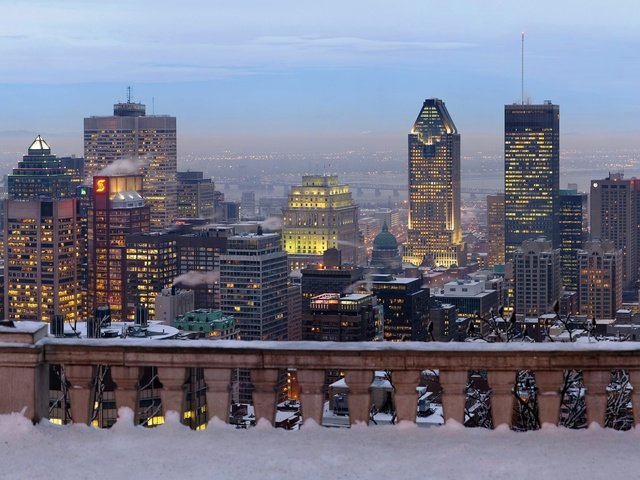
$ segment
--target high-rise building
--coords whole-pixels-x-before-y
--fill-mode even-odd
[[[621,249],[616,249],[611,241],[589,241],[584,244],[584,249],[578,251],[577,256],[579,271],[579,306],[580,314],[599,319],[615,319],[617,310],[622,306],[622,283],[623,279],[622,266],[623,255]]]
[[[220,305],[223,313],[234,317],[239,328],[242,340],[286,340],[288,324],[287,314],[288,306],[288,282],[287,253],[282,251],[280,235],[273,233],[267,234],[258,233],[232,236],[227,239],[227,250],[225,254],[220,255]]]
[[[282,240],[284,249],[289,255],[289,265],[291,270],[298,270],[305,268],[307,264],[321,261],[323,253],[330,248],[336,248],[342,252],[342,262],[357,265],[361,262],[361,244],[358,228],[358,206],[354,203],[348,185],[339,183],[337,175],[305,175],[301,185],[293,186],[289,194],[287,207],[282,209],[283,217]]]
[[[146,308],[149,320],[155,320],[155,299],[163,290],[172,286],[174,280],[178,275],[178,267],[177,242],[174,236],[164,232],[153,232],[128,235],[125,240],[126,248],[126,270],[127,274],[126,293],[128,308],[133,312],[128,320],[134,320],[133,308],[140,305]]]
[[[50,322],[55,314],[63,315],[65,320],[71,322],[79,320],[81,297],[78,262],[78,230],[77,199],[50,199],[8,200],[5,204],[4,276],[5,280],[4,299],[4,318],[8,319]]]
[[[104,175],[139,173],[143,173],[146,194],[145,201],[150,208],[152,229],[159,230],[171,224],[177,217],[176,179],[177,155],[176,117],[162,115],[146,115],[145,105],[131,102],[130,97],[127,102],[114,104],[114,116],[93,116],[84,119],[84,145],[86,174],[91,178],[116,161],[122,161]]]
[[[404,260],[420,266],[425,262],[432,265],[447,267],[454,265],[461,266],[465,264],[466,257],[461,229],[460,154],[460,136],[442,100],[436,99],[426,99],[408,137],[409,161],[409,214],[408,239],[405,245]]]
[[[97,307],[110,306],[112,320],[125,320],[130,312],[127,303],[126,239],[128,235],[150,232],[150,217],[149,208],[143,198],[142,175],[126,175],[124,176],[94,176],[93,181],[93,205],[89,212],[89,225],[88,229],[89,277],[88,295],[89,313],[94,312]]]
[[[640,183],[636,178],[625,179],[622,173],[614,173],[604,179],[591,181],[590,200],[591,239],[595,239],[612,241],[616,249],[621,249],[623,253],[624,266],[623,271],[623,288],[632,289],[638,279],[638,253],[640,238],[638,227],[640,216],[640,197],[639,193]]]
[[[562,282],[564,288],[570,291],[577,291],[578,285],[578,266],[577,253],[582,247],[587,237],[587,233],[584,229],[585,224],[584,219],[584,212],[586,208],[588,195],[585,193],[579,193],[575,190],[560,190],[559,205],[559,221],[560,255]]]
[[[215,186],[211,178],[204,178],[203,172],[195,171],[186,171],[184,172],[177,172],[177,212],[178,218],[202,218],[213,219],[215,214],[214,199]]]
[[[244,219],[254,219],[256,215],[256,196],[254,191],[243,191],[241,198],[241,217]]]
[[[429,318],[429,289],[423,288],[421,278],[396,278],[392,275],[371,275],[367,280],[372,293],[376,296],[378,304],[383,305],[384,317],[384,341],[427,341],[427,326]]]
[[[74,199],[75,189],[71,184],[71,179],[46,142],[39,135],[32,143],[19,165],[8,178],[8,199],[3,204],[4,270],[4,314],[7,319],[42,321],[51,321],[54,315],[62,315],[66,321],[75,321],[79,319],[82,298],[80,285],[78,200]]]
[[[538,317],[550,312],[554,302],[559,300],[561,295],[560,250],[554,249],[550,240],[540,238],[535,240],[528,240],[523,242],[520,248],[516,250],[514,257],[515,297],[515,313],[527,317]]]
[[[525,241],[543,236],[550,240],[555,249],[559,246],[558,214],[559,188],[559,106],[547,101],[541,105],[517,104],[505,106],[505,134],[504,138],[505,172],[505,261],[513,261],[515,251]]]
[[[492,267],[500,264],[504,264],[505,260],[505,198],[504,194],[487,195],[487,235],[488,257],[488,266]]]
[[[72,183],[72,177],[68,175],[60,160],[53,155],[49,146],[39,134],[29,147],[27,153],[13,170],[12,174],[8,175],[8,190],[9,198],[19,200],[26,200],[42,198],[51,199],[71,198],[75,196],[75,187]]]

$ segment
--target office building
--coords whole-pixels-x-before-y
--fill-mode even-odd
[[[382,306],[377,305],[375,296],[368,294],[343,294],[327,293],[311,298],[309,311],[304,314],[302,319],[303,333],[303,340],[347,342],[352,341],[373,341],[382,339],[382,329],[383,321]]]
[[[588,198],[586,193],[578,193],[576,190],[560,189],[559,206],[559,221],[560,255],[562,282],[564,289],[571,291],[577,291],[578,285],[578,267],[577,252],[582,248],[587,236],[585,229],[584,214],[586,207]]]
[[[581,315],[586,315],[591,318],[602,319],[612,319],[616,317],[616,312],[622,305],[623,260],[622,251],[616,248],[611,241],[590,241],[585,243],[584,249],[577,251],[577,259],[579,270],[579,311]]]
[[[427,337],[427,329],[429,310],[429,289],[422,288],[422,281],[418,278],[396,278],[392,275],[372,275],[367,278],[367,284],[377,299],[378,304],[383,305],[384,317],[384,341],[425,341]]]
[[[284,251],[288,252],[290,270],[299,270],[306,267],[308,263],[318,262],[327,249],[334,248],[341,251],[343,262],[354,265],[362,264],[361,251],[361,242],[358,230],[358,206],[354,203],[348,185],[339,183],[337,175],[305,175],[301,185],[293,186],[289,194],[287,207],[282,209],[283,219],[282,239]]]
[[[256,196],[254,191],[243,191],[241,198],[241,215],[242,219],[255,219],[256,213]]]
[[[488,252],[487,266],[490,267],[505,263],[505,198],[504,194],[487,195],[487,254]]]
[[[239,331],[233,316],[225,316],[220,310],[208,309],[196,309],[179,316],[174,322],[174,326],[185,333],[191,333],[195,334],[199,337],[220,340],[233,340],[239,338]]]
[[[197,171],[187,171],[183,172],[177,172],[177,214],[178,218],[200,218],[213,219],[215,214],[215,186],[211,178],[204,178],[203,172]]]
[[[149,320],[156,320],[155,309],[155,300],[162,290],[169,288],[173,285],[174,280],[178,275],[178,265],[177,242],[174,236],[164,232],[152,232],[150,233],[139,233],[128,235],[125,240],[126,250],[126,291],[127,307],[131,312],[129,320],[133,320],[133,309],[137,306],[143,306],[147,311]]]
[[[79,320],[81,296],[78,262],[78,231],[77,202],[75,198],[67,199],[48,199],[8,200],[5,204],[5,237],[3,257],[4,261],[4,319],[52,322],[54,315],[63,315],[65,320],[71,322]]]
[[[498,291],[491,289],[487,289],[485,281],[467,279],[469,280],[459,280],[446,283],[442,289],[431,289],[431,297],[443,304],[455,305],[458,314],[462,317],[470,318],[477,322],[476,313],[480,314],[483,318],[488,318],[491,309],[497,312],[500,302]]]
[[[525,241],[543,236],[550,240],[554,249],[559,247],[559,106],[546,101],[543,105],[516,104],[505,106],[505,125],[504,144],[505,166],[505,261],[513,261],[516,249]]]
[[[59,159],[51,153],[51,148],[39,134],[29,147],[27,153],[18,164],[18,167],[13,169],[13,173],[8,175],[7,182],[9,198],[17,200],[44,199],[54,199],[71,198],[75,196],[75,187],[72,183],[72,178],[67,172]]]
[[[88,265],[89,279],[88,294],[89,312],[93,312],[98,307],[108,305],[111,309],[111,318],[116,321],[125,320],[132,313],[132,307],[128,308],[127,301],[126,239],[128,235],[150,232],[150,209],[145,203],[142,179],[141,175],[125,175],[123,176],[94,176],[93,181],[93,205],[89,212],[88,245],[89,260]]]
[[[527,317],[536,317],[551,312],[554,302],[559,300],[561,296],[560,249],[554,249],[551,241],[541,238],[534,240],[527,240],[516,250],[514,258],[515,302],[515,313]]]
[[[146,115],[145,104],[131,102],[130,94],[127,102],[114,104],[113,116],[93,116],[84,119],[84,143],[85,171],[89,178],[101,174],[102,170],[119,160],[105,175],[139,173],[143,174],[146,194],[145,201],[150,208],[152,230],[159,230],[170,225],[177,217],[176,179],[177,155],[176,118],[165,115]]]
[[[623,289],[633,289],[638,278],[638,253],[640,238],[638,227],[640,215],[640,196],[638,192],[640,184],[636,178],[625,179],[623,173],[613,173],[604,179],[591,181],[590,200],[591,239],[607,240],[613,242],[614,247],[623,251]]]
[[[167,325],[173,325],[176,319],[179,316],[191,311],[195,310],[194,303],[194,290],[180,289],[173,287],[170,288],[162,289],[158,295],[156,295],[154,302],[155,317],[156,321],[160,322]]]
[[[242,340],[286,340],[288,324],[287,313],[288,282],[287,253],[282,251],[280,235],[274,233],[264,234],[260,231],[256,234],[248,234],[232,236],[227,239],[227,252],[220,255],[220,308],[225,315],[233,316],[238,326]]]
[[[404,260],[418,266],[424,264],[441,267],[464,266],[466,259],[461,229],[460,164],[460,136],[442,100],[436,99],[426,99],[408,137],[409,161],[409,212],[408,239],[405,245]]]

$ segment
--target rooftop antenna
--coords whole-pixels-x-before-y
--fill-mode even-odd
[[[131,103],[131,86],[128,86],[127,89],[127,103]]]
[[[155,115],[155,98],[156,97],[152,96],[152,114]]]
[[[523,106],[525,102],[524,93],[524,46],[525,34],[523,31],[521,34],[521,101]]]

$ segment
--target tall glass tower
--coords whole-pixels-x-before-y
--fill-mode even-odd
[[[559,247],[559,106],[547,101],[541,105],[516,104],[505,106],[505,261],[512,261],[516,249],[525,241],[543,236],[552,242],[553,249]]]
[[[453,265],[464,265],[466,259],[462,239],[460,216],[460,137],[442,99],[426,99],[408,137],[409,163],[409,222],[408,239],[405,247],[404,260],[419,265],[425,263],[436,266],[449,267]]]

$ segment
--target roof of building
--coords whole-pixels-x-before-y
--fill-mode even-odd
[[[49,146],[39,134],[32,143],[28,149],[29,154],[49,154],[51,150]]]
[[[377,250],[382,249],[388,249],[397,250],[398,246],[397,240],[395,236],[389,232],[386,220],[383,225],[382,230],[375,238],[373,242],[373,248]]]

